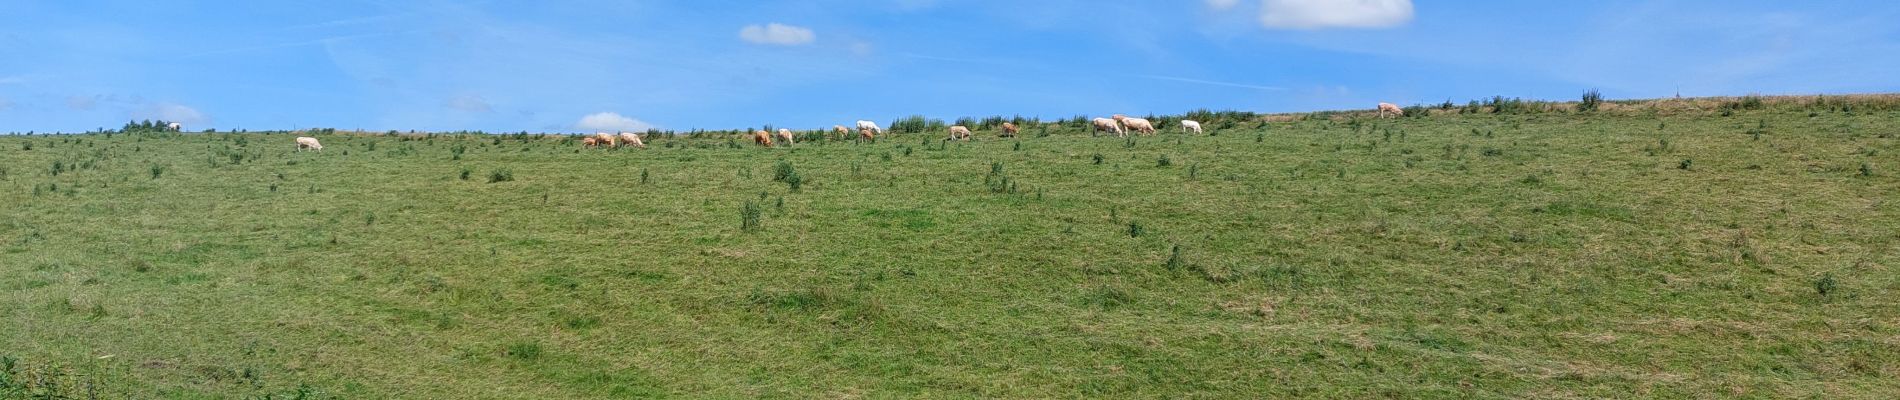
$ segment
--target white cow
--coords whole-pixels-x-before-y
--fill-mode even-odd
[[[786,146],[790,146],[794,144],[794,136],[793,132],[788,129],[782,128],[777,130],[777,135],[778,139],[782,141]]]
[[[639,135],[631,132],[619,132],[619,136],[622,146],[633,146],[639,148],[645,148],[645,145]]]
[[[1125,137],[1125,132],[1117,121],[1109,118],[1095,118],[1091,120],[1095,132],[1110,131],[1116,133],[1118,137]]]
[[[869,129],[878,135],[883,135],[884,131],[874,122],[867,120],[860,120],[856,122],[856,127],[859,129]]]
[[[181,131],[182,127],[181,123],[176,122],[172,122],[167,125],[167,130],[175,132]]]
[[[1198,134],[1203,132],[1201,125],[1198,121],[1188,120],[1182,120],[1180,123],[1184,133],[1193,133]]]
[[[312,137],[297,137],[295,140],[299,151],[306,149],[321,151],[323,147],[317,139]]]

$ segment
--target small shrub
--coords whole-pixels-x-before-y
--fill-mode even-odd
[[[799,192],[801,189],[803,180],[801,176],[794,172],[785,178],[784,182],[788,184],[789,190],[792,192]]]
[[[1873,170],[1870,163],[1863,162],[1860,166],[1859,170],[1860,176],[1873,176]]]
[[[151,179],[158,179],[163,174],[164,170],[163,166],[158,165],[154,165],[150,167]]]
[[[1163,154],[1158,158],[1157,163],[1158,167],[1168,167],[1172,165],[1171,159],[1167,155]]]
[[[541,347],[538,343],[527,341],[519,341],[506,345],[503,351],[507,357],[523,361],[531,361],[537,359],[542,355],[543,351]]]
[[[741,230],[747,232],[759,231],[762,227],[760,219],[762,213],[758,205],[751,201],[748,201],[743,204],[741,212],[742,220]]]
[[[1191,180],[1197,178],[1198,174],[1198,163],[1190,165],[1188,172],[1188,178]]]
[[[28,141],[23,141],[22,144],[22,150],[25,151],[29,151],[33,150],[33,146],[32,142]]]
[[[1165,265],[1166,268],[1171,271],[1177,270],[1182,266],[1184,262],[1181,255],[1181,249],[1179,245],[1173,245],[1171,249],[1171,254]]]
[[[649,172],[647,168],[642,168],[640,179],[641,184],[647,184],[649,181]]]
[[[1829,296],[1833,293],[1838,291],[1838,283],[1832,272],[1824,274],[1813,282],[1813,286],[1817,294],[1823,296]]]
[[[1136,221],[1131,221],[1128,226],[1128,230],[1127,231],[1131,238],[1137,238],[1141,236],[1146,231],[1140,223]]]
[[[1581,112],[1590,112],[1597,111],[1600,107],[1603,101],[1601,93],[1596,89],[1590,89],[1582,94],[1581,100],[1577,109]]]
[[[472,170],[465,167],[460,170],[459,179],[464,181],[469,180]]]
[[[488,183],[493,183],[514,181],[514,178],[510,169],[503,168],[492,171],[488,179]]]
[[[1682,170],[1687,170],[1691,169],[1693,163],[1692,159],[1684,159],[1679,162],[1678,168]]]
[[[775,165],[773,179],[774,181],[785,182],[791,177],[796,175],[796,171],[792,164],[786,161],[780,161]]]
[[[1112,308],[1131,303],[1134,301],[1133,295],[1126,291],[1118,288],[1110,287],[1100,287],[1089,291],[1082,299],[1082,302],[1088,305],[1096,306],[1104,308]]]
[[[1105,158],[1101,153],[1096,153],[1092,155],[1093,164],[1098,165],[1103,163]]]

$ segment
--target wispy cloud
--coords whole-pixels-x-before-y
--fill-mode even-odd
[[[467,112],[478,113],[488,113],[493,112],[493,108],[491,104],[481,96],[476,94],[462,94],[445,100],[444,105],[449,108]]]
[[[192,58],[208,56],[296,47],[318,45],[342,41],[411,34],[432,31],[429,29],[414,29],[402,31],[369,33],[362,34],[334,36],[311,40],[298,41],[242,47],[213,50],[183,55],[184,58]]]
[[[133,112],[131,117],[142,119],[152,119],[189,124],[203,123],[210,120],[205,114],[191,107],[180,104],[164,102],[149,104]]]
[[[656,126],[646,122],[628,117],[612,112],[601,112],[582,117],[575,125],[578,129],[596,131],[643,131],[656,128]]]
[[[1181,77],[1154,75],[1132,74],[1126,76],[1138,78],[1206,85],[1227,87],[1248,89],[1270,91],[1283,91],[1289,89],[1282,87],[1257,85],[1241,83],[1225,82]]]
[[[763,25],[751,25],[743,27],[739,32],[739,37],[744,41],[756,44],[791,46],[810,44],[816,39],[815,33],[808,28],[777,23],[770,23]]]
[[[1411,0],[1264,0],[1260,21],[1267,27],[1279,29],[1370,28],[1383,28],[1401,25],[1410,21],[1414,12]]]

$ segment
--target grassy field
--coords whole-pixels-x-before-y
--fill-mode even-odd
[[[1123,141],[1065,129],[1010,140],[980,131],[976,142],[943,143],[940,134],[902,135],[871,143],[805,143],[791,149],[731,148],[725,138],[651,139],[645,150],[581,150],[578,142],[535,136],[436,135],[416,136],[321,135],[326,151],[298,153],[286,134],[0,135],[0,397],[325,398],[1050,398],[1622,398],[1900,398],[1900,113],[1777,110],[1672,114],[1446,115],[1384,120],[1343,115],[1248,125],[1201,137],[1169,133]]]

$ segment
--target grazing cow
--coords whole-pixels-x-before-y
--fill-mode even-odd
[[[841,125],[834,125],[833,130],[837,135],[842,136],[850,134],[847,128]]]
[[[966,126],[959,125],[949,127],[949,132],[950,136],[947,140],[969,140],[973,134],[971,132]]]
[[[1154,134],[1156,130],[1150,121],[1142,118],[1124,118],[1120,121],[1125,129],[1148,135]]]
[[[782,141],[783,141],[786,146],[790,146],[794,144],[794,136],[793,132],[788,129],[781,128],[777,130],[777,138]]]
[[[1377,106],[1380,117],[1383,119],[1388,111],[1397,116],[1404,116],[1404,110],[1395,104],[1380,102]]]
[[[638,134],[627,132],[619,132],[619,138],[622,146],[632,146],[638,148],[645,148],[643,141]]]
[[[874,132],[879,135],[883,135],[885,132],[875,123],[871,121],[865,120],[860,120],[856,122],[856,127],[860,129],[870,129]]]
[[[1180,124],[1184,133],[1193,133],[1198,134],[1203,132],[1201,125],[1198,121],[1188,120],[1181,120]]]
[[[867,141],[871,141],[875,140],[875,136],[872,129],[864,128],[866,129],[859,129],[860,138]]]
[[[321,151],[323,147],[317,139],[312,137],[297,137],[295,140],[299,151],[307,149]]]
[[[586,137],[581,140],[581,142],[585,148],[592,148],[601,146],[605,143],[602,140],[596,137]]]
[[[1016,136],[1019,132],[1018,126],[1012,123],[1006,122],[1001,125],[1002,128],[1001,137],[1012,137]]]
[[[597,132],[595,136],[601,145],[609,147],[618,147],[620,144],[617,136],[603,132]]]
[[[773,143],[769,132],[762,130],[755,130],[752,135],[756,144],[767,147],[772,147]]]
[[[182,130],[182,125],[177,122],[172,122],[166,125],[167,130],[174,132],[178,132]]]
[[[1125,132],[1116,120],[1108,118],[1095,118],[1091,120],[1095,132],[1100,132],[1107,131],[1116,133],[1118,137],[1125,136]]]

